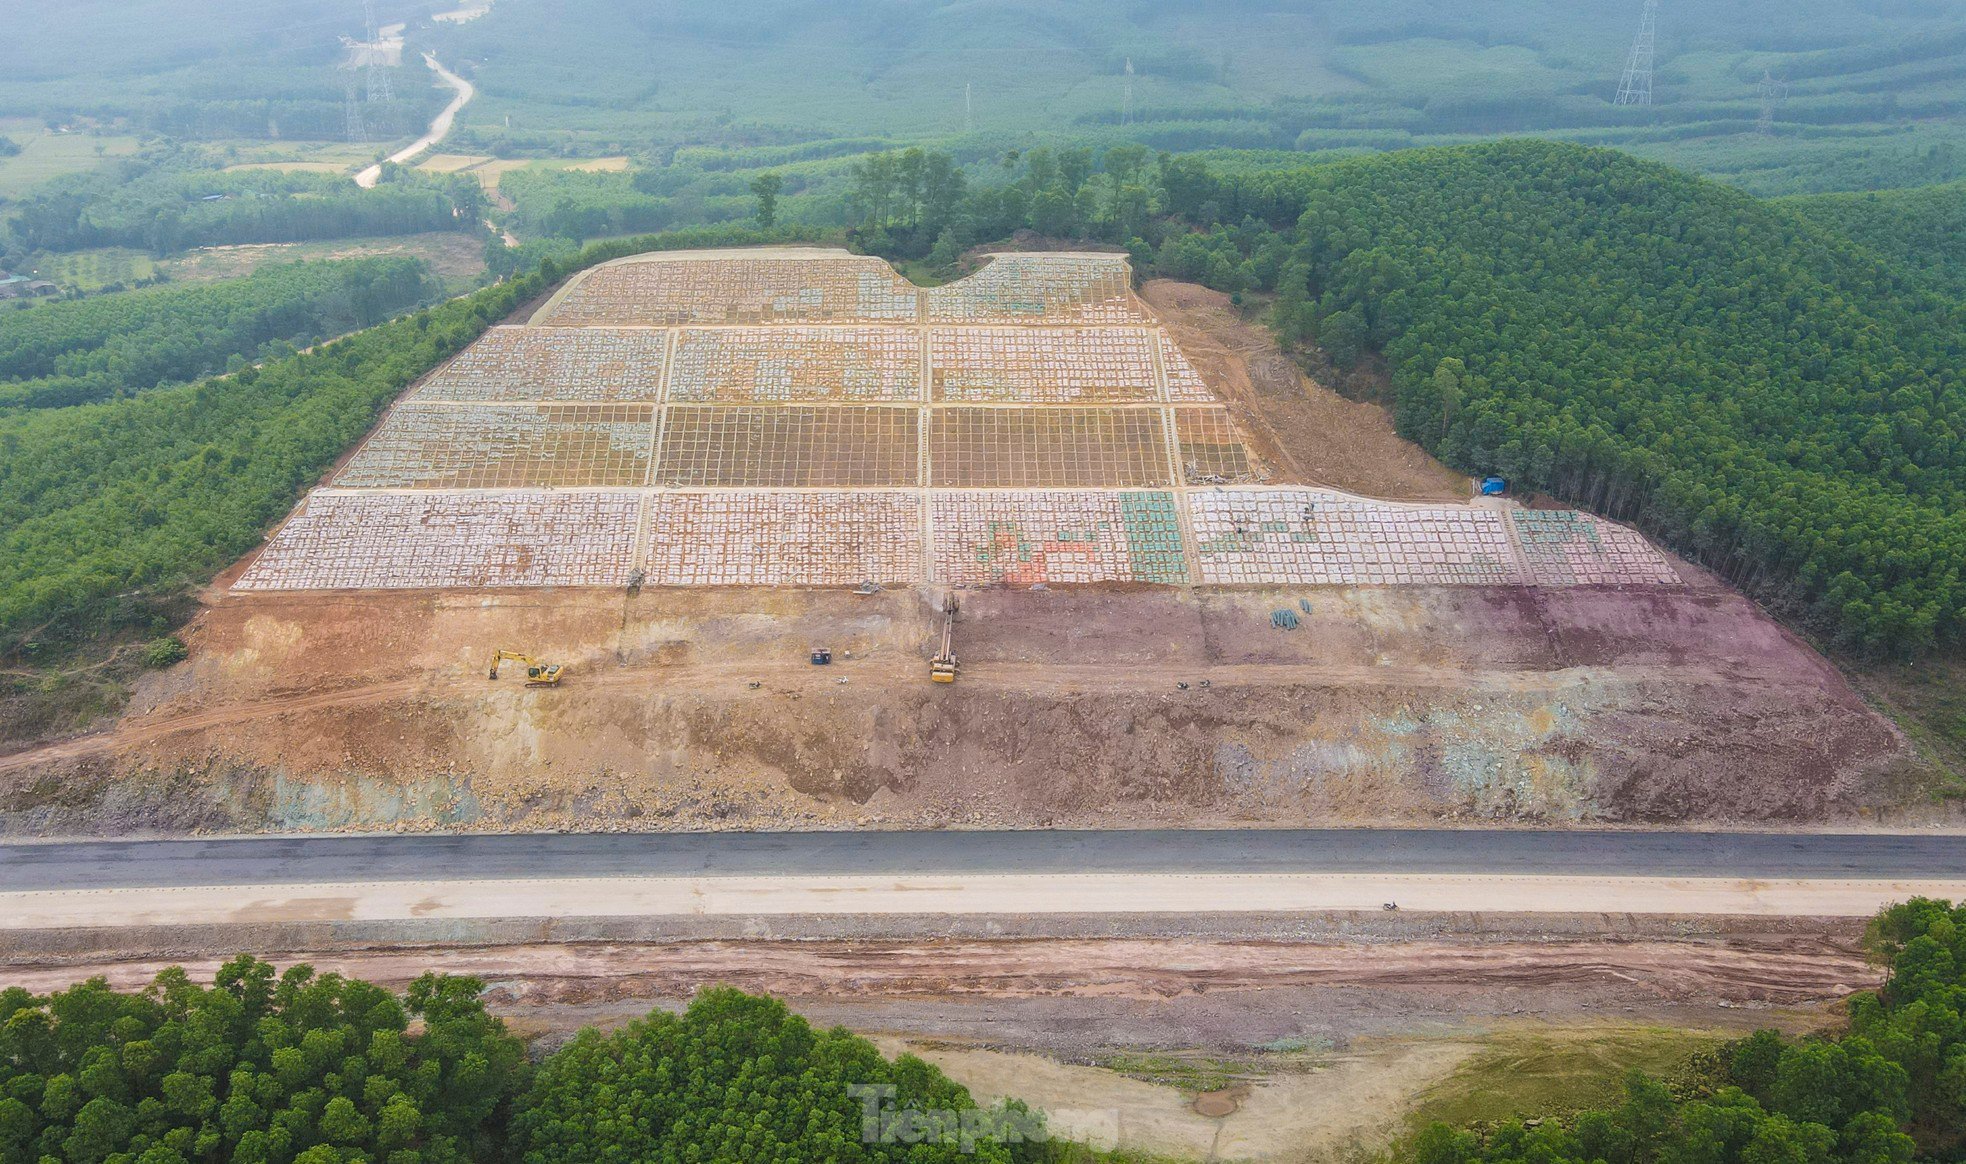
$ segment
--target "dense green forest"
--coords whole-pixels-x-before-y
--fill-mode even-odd
[[[16,987],[0,995],[0,1159],[176,1164],[228,1161],[238,1164],[338,1164],[355,1160],[455,1164],[497,1159],[504,1149],[506,1125],[527,1073],[524,1046],[483,1010],[476,979],[425,975],[400,998],[377,986],[296,966],[281,974],[264,962],[242,955],[219,969],[210,988],[196,986],[181,969],[167,969],[142,994],[115,993],[98,979],[40,999]]]
[[[1057,1160],[1062,1154],[1045,1142],[1042,1121],[1020,1110],[981,1112],[969,1094],[921,1059],[905,1055],[890,1064],[866,1040],[841,1029],[818,1033],[779,1003],[725,988],[704,991],[681,1016],[659,1012],[610,1035],[588,1029],[542,1063],[513,1123],[514,1155],[526,1164],[637,1164],[644,1161],[907,1161],[913,1164],[992,1163]],[[893,1114],[910,1110],[947,1115],[903,1122]],[[1000,1142],[1003,1132],[1023,1136],[1019,1143]]]
[[[95,404],[0,414],[0,655],[29,660],[56,656],[93,637],[126,632],[161,634],[173,628],[167,613],[184,589],[203,583],[252,546],[334,460],[371,426],[379,410],[413,381],[573,268],[648,249],[773,241],[787,236],[729,229],[637,238],[591,248],[565,263],[554,261],[479,292],[226,378]]]
[[[264,170],[230,171],[213,168],[205,155],[161,147],[91,173],[68,175],[47,183],[7,212],[0,253],[58,252],[110,246],[140,247],[161,255],[200,246],[298,241],[453,230],[477,230],[484,211],[482,188],[470,179],[431,176],[393,166],[375,189],[360,189],[341,175]]]
[[[370,984],[240,957],[223,966],[208,989],[171,968],[142,993],[114,993],[99,979],[41,998],[17,988],[0,990],[0,1159],[162,1164],[499,1164],[637,1164],[644,1161],[963,1161],[1069,1162],[1095,1158],[1079,1146],[1047,1139],[1042,1122],[1017,1103],[986,1111],[933,1066],[907,1055],[892,1061],[846,1030],[817,1031],[778,1002],[719,987],[701,992],[681,1014],[658,1012],[607,1035],[590,1029],[536,1062],[481,1004],[482,981],[425,974],[400,997]],[[1764,1029],[1693,1065],[1670,1084],[1634,1074],[1622,1105],[1473,1131],[1435,1124],[1391,1154],[1421,1164],[1701,1162],[1705,1164],[1895,1164],[1954,1158],[1966,1121],[1966,905],[1916,899],[1884,910],[1870,925],[1867,944],[1889,971],[1883,988],[1853,995],[1841,1030],[1794,1040]]]
[[[1802,196],[1782,200],[1783,204],[1839,235],[1851,239],[1900,268],[1914,273],[1935,289],[1966,301],[1966,181],[1918,188],[1867,193]]]
[[[131,395],[171,382],[187,382],[270,354],[273,344],[307,346],[322,339],[369,327],[436,297],[440,290],[422,263],[407,258],[285,264],[262,269],[246,278],[205,285],[145,289],[112,296],[0,310],[0,407],[59,407]]]
[[[590,1030],[534,1067],[523,1044],[483,1009],[480,980],[425,974],[400,997],[374,985],[297,965],[284,971],[243,955],[222,966],[209,989],[194,984],[181,969],[167,969],[142,993],[114,993],[99,978],[43,998],[14,987],[0,992],[0,1160],[92,1164],[541,1164],[638,1164],[645,1161],[908,1161],[912,1164],[1065,1160],[1067,1147],[1044,1144],[1042,1122],[1021,1113],[998,1112],[988,1125],[1030,1128],[1038,1137],[1020,1146],[963,1139],[963,1124],[908,1126],[888,1142],[863,1143],[864,1106],[848,1086],[883,1089],[887,1110],[968,1115],[972,1137],[991,1116],[934,1068],[910,1055],[889,1063],[868,1042],[841,1029],[818,1032],[776,1002],[725,989],[704,990],[681,1016],[658,1012],[607,1037]]]

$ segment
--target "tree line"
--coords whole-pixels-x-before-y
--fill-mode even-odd
[[[680,1016],[659,1011],[608,1036],[589,1029],[538,1063],[484,1006],[478,979],[425,974],[398,996],[378,986],[296,965],[283,972],[248,955],[221,966],[208,988],[195,984],[181,968],[166,969],[141,993],[115,992],[101,978],[40,998],[16,987],[0,992],[0,1160],[91,1164],[640,1164],[644,1162],[907,1161],[911,1164],[1020,1164],[1071,1159],[1071,1146],[1046,1142],[1041,1121],[1020,1108],[987,1112],[931,1065],[910,1055],[889,1062],[869,1042],[842,1029],[817,1031],[778,1002],[726,988],[705,989]],[[1001,1127],[1023,1136],[1016,1144],[988,1134]]]
[[[386,167],[385,180],[373,189],[360,189],[342,175],[269,170],[229,171],[212,168],[204,154],[162,146],[113,164],[101,171],[57,177],[18,202],[6,220],[2,253],[62,252],[113,246],[141,248],[163,256],[193,247],[480,229],[485,207],[481,186],[469,177],[425,174],[400,167]]]
[[[291,263],[265,267],[244,278],[200,285],[144,289],[111,296],[38,305],[26,310],[0,311],[0,407],[48,408],[99,401],[193,380],[270,355],[277,345],[307,346],[324,338],[369,327],[436,297],[441,289],[422,261],[404,258]]]
[[[1059,1164],[1105,1158],[1048,1136],[1041,1118],[1015,1101],[987,1110],[933,1066],[908,1054],[889,1060],[846,1030],[817,1031],[779,1002],[720,987],[701,991],[680,1015],[659,1011],[608,1035],[589,1028],[537,1062],[483,1005],[481,980],[424,974],[399,996],[372,984],[241,956],[220,967],[208,988],[173,967],[139,993],[113,992],[101,978],[43,997],[19,988],[0,990],[0,1159],[65,1164],[593,1164],[907,1161],[911,1164]],[[1767,1029],[1733,1043],[1670,1084],[1634,1073],[1618,1106],[1473,1130],[1435,1123],[1390,1155],[1419,1164],[1897,1164],[1956,1157],[1966,1121],[1966,907],[1921,898],[1885,909],[1868,927],[1868,946],[1888,971],[1883,988],[1853,995],[1839,1029],[1794,1040]]]

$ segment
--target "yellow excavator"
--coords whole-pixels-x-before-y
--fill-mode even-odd
[[[519,652],[503,650],[495,650],[492,655],[489,667],[489,679],[498,679],[500,664],[508,661],[525,665],[527,686],[555,686],[560,683],[564,669],[562,665],[545,663]]]
[[[929,670],[931,681],[939,683],[952,683],[956,680],[959,664],[952,645],[954,619],[957,611],[957,604],[953,595],[945,599],[944,612],[945,619],[939,653],[930,660]]]

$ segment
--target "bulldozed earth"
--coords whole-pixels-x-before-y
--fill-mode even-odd
[[[187,634],[191,660],[148,684],[114,731],[0,759],[0,799],[11,831],[57,833],[260,829],[551,828],[1380,823],[1448,820],[1824,822],[1885,808],[1903,795],[1890,773],[1900,742],[1826,664],[1736,596],[1709,586],[1677,592],[1431,588],[1202,592],[1145,588],[965,593],[956,628],[964,672],[956,685],[930,684],[925,671],[942,620],[927,593],[758,590],[229,596],[207,608]],[[486,679],[485,657],[495,645],[526,646],[568,667],[558,688]],[[1272,626],[1273,611],[1311,607],[1291,632]],[[834,652],[831,667],[808,663],[817,644]]]
[[[1745,600],[1682,562],[1679,585],[1158,586],[1121,583],[963,588],[954,639],[964,667],[956,685],[930,684],[926,664],[941,636],[943,587],[679,586],[279,592],[228,589],[250,560],[213,586],[188,632],[189,660],[147,680],[114,730],[0,757],[0,828],[16,833],[421,829],[600,829],[1412,823],[1416,821],[1903,823],[1917,788],[1904,739],[1820,656]],[[1448,501],[1466,482],[1395,436],[1378,407],[1344,400],[1308,380],[1219,295],[1159,282],[1143,293],[1233,418],[1265,482],[1310,484],[1403,501]],[[486,679],[486,659],[498,648],[526,651],[568,668],[558,688]]]

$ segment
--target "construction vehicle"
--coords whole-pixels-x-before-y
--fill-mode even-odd
[[[959,662],[953,650],[953,626],[957,608],[956,600],[951,596],[944,601],[944,622],[940,650],[929,662],[929,671],[931,680],[938,683],[953,683],[957,677]]]
[[[501,663],[509,661],[525,665],[527,686],[555,686],[560,683],[564,669],[562,665],[545,663],[522,653],[505,650],[495,650],[491,658],[488,673],[489,679],[497,680]]]

